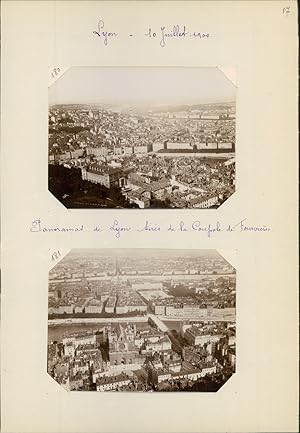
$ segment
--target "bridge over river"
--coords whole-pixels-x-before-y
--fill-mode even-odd
[[[150,321],[152,321],[161,331],[166,332],[170,329],[158,318],[158,317],[153,314],[149,314],[148,316]]]

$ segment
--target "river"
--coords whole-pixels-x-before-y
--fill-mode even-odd
[[[103,328],[107,324],[103,323],[93,323],[95,324],[87,323],[79,323],[77,324],[65,324],[53,326],[48,326],[48,341],[54,341],[61,342],[64,335],[69,334],[81,332],[92,332]],[[150,327],[149,322],[135,322],[137,329],[146,329]],[[118,324],[112,322],[112,328]],[[129,322],[132,323],[134,322]]]

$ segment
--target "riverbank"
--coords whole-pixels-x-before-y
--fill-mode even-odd
[[[78,324],[91,324],[104,323],[121,322],[125,323],[134,322],[148,322],[148,316],[136,316],[134,317],[123,317],[101,318],[72,318],[56,319],[52,319],[48,320],[48,326],[54,326]]]

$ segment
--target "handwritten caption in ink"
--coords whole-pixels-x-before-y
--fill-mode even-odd
[[[150,39],[158,42],[159,46],[163,48],[166,46],[168,40],[184,39],[187,40],[192,39],[196,39],[201,40],[210,38],[211,34],[207,32],[191,30],[185,25],[176,24],[169,27],[165,26],[159,26],[158,28],[148,27],[145,33],[137,34],[130,33],[125,34],[121,34],[115,30],[109,29],[106,27],[104,22],[101,18],[97,23],[96,30],[92,30],[92,34],[99,38],[105,46],[108,46],[111,41],[120,38],[125,37],[132,38],[137,37],[146,39]]]
[[[220,233],[266,233],[271,232],[271,227],[264,224],[252,224],[245,218],[237,222],[223,224],[219,221],[203,224],[200,220],[196,220],[191,223],[180,221],[177,223],[167,223],[163,225],[147,220],[142,224],[138,226],[134,226],[127,224],[115,219],[109,225],[93,225],[89,226],[82,224],[75,226],[67,226],[63,225],[51,226],[48,225],[38,218],[31,222],[28,230],[32,233],[80,233],[84,232],[103,233],[109,233],[114,237],[118,239],[122,236],[127,235],[131,236],[132,234],[136,235],[143,232],[155,234],[156,233],[167,233],[190,232],[202,234],[209,238],[213,238]]]

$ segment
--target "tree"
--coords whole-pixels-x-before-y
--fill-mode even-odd
[[[48,183],[49,191],[61,202],[68,208],[72,208],[77,207],[81,208],[94,207],[121,207],[132,208],[137,206],[133,204],[130,204],[121,193],[121,189],[117,187],[107,188],[105,186],[82,179],[80,169],[75,167],[67,168],[61,165],[49,165],[49,174]]]
[[[164,200],[155,199],[151,199],[150,204],[150,208],[171,208],[170,201],[169,199]]]

